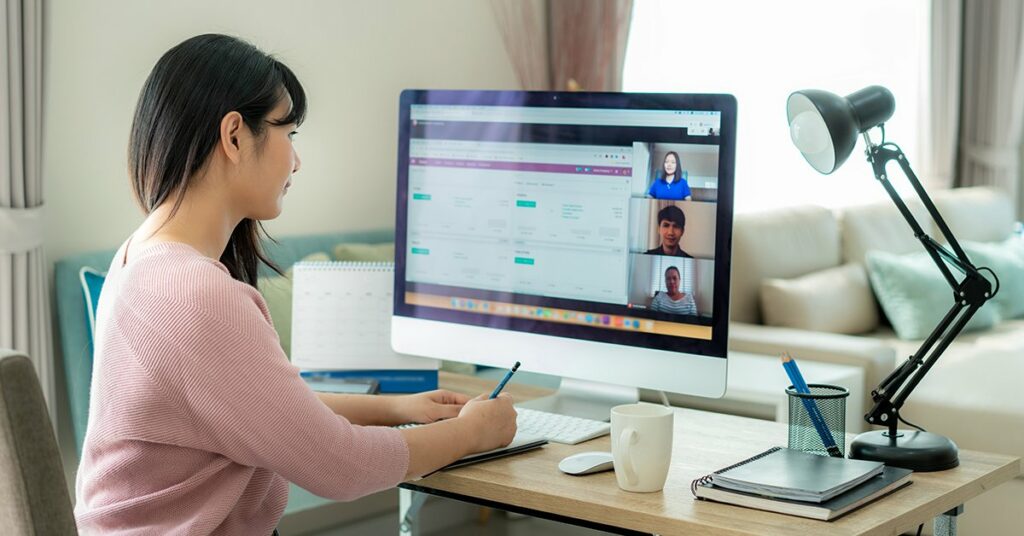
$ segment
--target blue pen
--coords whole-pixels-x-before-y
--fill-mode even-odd
[[[816,403],[812,399],[804,397],[800,397],[814,426],[821,438],[826,449],[830,456],[837,457],[844,457],[835,442],[833,437],[824,420]],[[783,354],[782,359],[783,365],[796,391],[802,394],[810,394],[811,392],[798,368],[795,360],[787,354]]]
[[[492,399],[496,398],[498,396],[512,376],[520,366],[520,362],[517,361],[513,366],[507,373],[491,394],[489,398]]]

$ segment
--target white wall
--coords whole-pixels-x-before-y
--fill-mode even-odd
[[[44,162],[47,221],[46,249],[51,261],[72,253],[117,247],[143,218],[132,199],[126,171],[126,148],[133,109],[142,84],[155,62],[167,49],[195,34],[217,32],[239,36],[278,56],[297,73],[309,96],[309,112],[295,143],[304,164],[286,198],[283,215],[265,226],[275,235],[393,227],[398,95],[403,88],[462,88],[515,89],[519,87],[488,2],[479,0],[309,0],[288,3],[269,0],[174,1],[106,0],[99,2],[56,0],[46,4]]]

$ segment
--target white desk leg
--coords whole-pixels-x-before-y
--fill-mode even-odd
[[[399,488],[399,497],[400,501],[399,510],[399,536],[419,536],[421,533],[418,515],[420,509],[428,497],[428,494],[414,492],[403,488]]]
[[[963,504],[934,518],[934,536],[957,536],[957,524],[958,516],[963,513]]]

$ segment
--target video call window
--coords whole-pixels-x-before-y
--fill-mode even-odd
[[[633,195],[657,199],[683,201],[702,201],[713,202],[717,200],[719,151],[719,145],[634,142],[634,168]]]
[[[700,131],[701,125],[679,130],[654,127],[644,130],[607,126],[580,126],[468,121],[418,121],[414,115],[409,148],[408,191],[407,291],[413,291],[419,305],[457,310],[462,313],[529,317],[551,322],[599,324],[610,329],[628,328],[687,337],[710,338],[714,297],[719,151],[716,131]]]
[[[674,201],[640,198],[632,198],[630,204],[631,216],[629,246],[630,253],[639,253],[689,258],[714,259],[715,253],[715,234],[717,211],[717,203],[685,201]]]
[[[629,306],[634,309],[685,316],[710,318],[712,314],[714,283],[714,260],[635,254],[631,260],[631,281],[629,297]]]

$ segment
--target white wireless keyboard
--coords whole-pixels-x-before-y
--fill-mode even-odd
[[[565,415],[524,408],[516,407],[518,414],[517,420],[518,434],[526,434],[543,437],[549,441],[566,444],[575,444],[610,433],[610,423],[606,422],[569,416]]]

